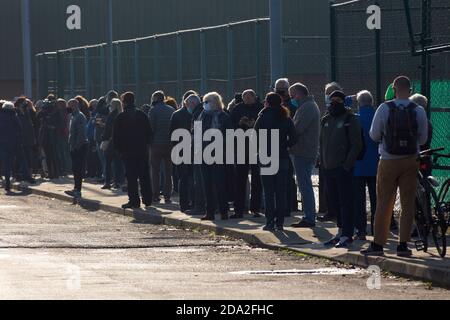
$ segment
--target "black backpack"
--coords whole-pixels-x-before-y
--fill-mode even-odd
[[[397,155],[401,156],[406,155],[413,155],[417,153],[418,134],[417,111],[417,105],[411,102],[408,106],[397,106],[393,100],[387,103],[389,110],[389,116],[386,127],[386,131],[384,137],[384,142],[388,153],[392,155]]]

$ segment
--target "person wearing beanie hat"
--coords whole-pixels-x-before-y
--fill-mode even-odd
[[[337,90],[330,94],[330,103],[327,114],[322,120],[321,125],[322,129],[320,135],[320,161],[321,167],[324,173],[325,182],[327,187],[327,195],[329,214],[337,217],[339,231],[338,235],[326,243],[325,246],[335,246],[338,248],[349,248],[353,241],[354,229],[354,211],[352,189],[353,171],[357,160],[363,148],[361,125],[356,115],[349,109],[345,108],[345,103],[346,95],[341,90]]]
[[[394,88],[393,84],[390,84],[387,89],[385,96],[385,101],[390,101],[395,99],[395,95]]]

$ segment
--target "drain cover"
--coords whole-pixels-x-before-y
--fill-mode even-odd
[[[231,272],[231,274],[242,275],[264,275],[284,276],[307,275],[352,275],[361,273],[365,272],[361,269],[353,269],[331,268],[319,268],[321,269],[303,270],[284,270],[262,271],[247,271]]]

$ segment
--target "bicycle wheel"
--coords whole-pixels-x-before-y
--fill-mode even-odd
[[[447,246],[447,233],[448,227],[444,212],[443,211],[442,204],[440,203],[436,193],[434,190],[431,190],[432,201],[434,201],[432,213],[432,223],[431,227],[432,237],[439,255],[443,258],[446,256]]]
[[[450,179],[443,184],[439,194],[439,202],[442,203],[446,202],[450,202]]]
[[[430,233],[430,229],[431,221],[430,216],[428,213],[428,208],[425,191],[424,191],[423,187],[419,184],[416,196],[416,223],[419,241],[416,241],[416,247],[418,251],[422,251],[427,253],[429,247],[428,238]]]

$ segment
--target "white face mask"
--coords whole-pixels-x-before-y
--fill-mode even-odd
[[[329,106],[331,103],[330,95],[325,95],[325,102],[326,106]]]

